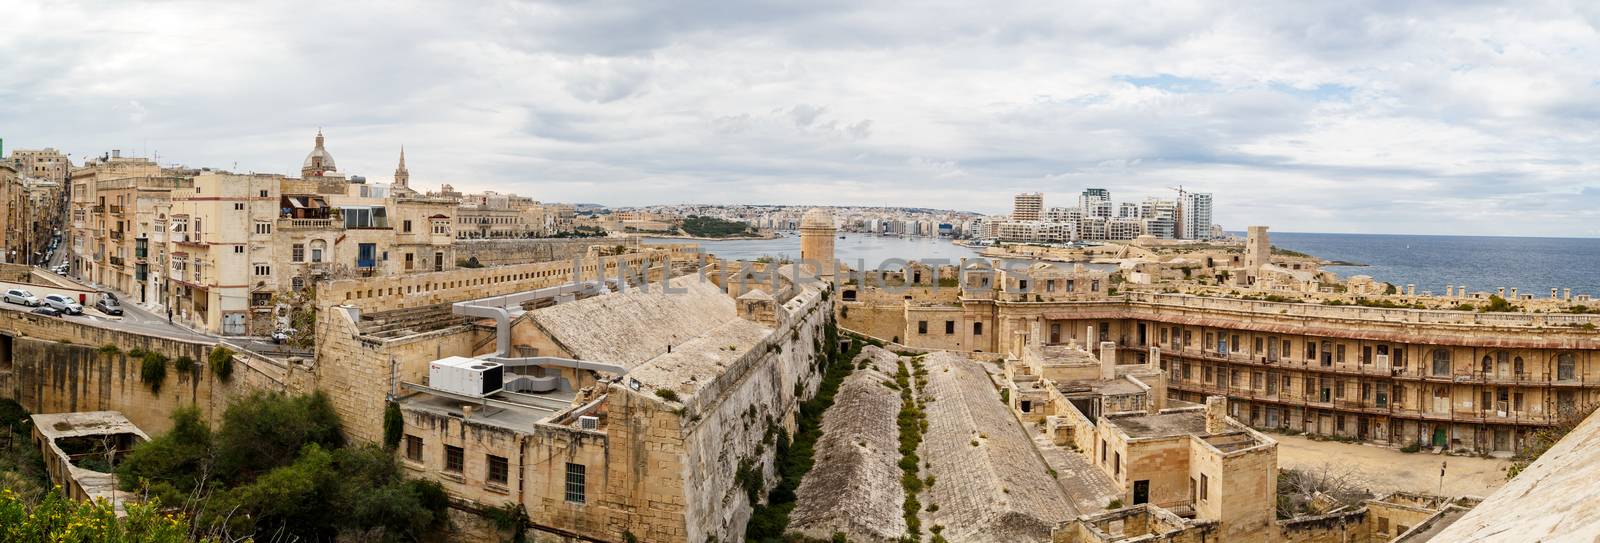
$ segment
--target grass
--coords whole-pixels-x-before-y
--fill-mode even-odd
[[[933,479],[932,475],[925,481],[920,478],[918,450],[926,423],[922,405],[912,392],[913,379],[919,396],[924,388],[926,371],[922,367],[919,359],[913,358],[910,364],[915,366],[915,374],[904,360],[899,363],[896,380],[901,392],[902,405],[897,417],[901,458],[899,465],[903,472],[902,485],[906,493],[903,505],[903,512],[907,526],[907,537],[919,540],[921,531],[919,513],[922,507],[916,495],[927,485],[931,485]]]
[[[775,437],[776,448],[774,461],[777,468],[778,482],[768,493],[766,503],[755,507],[747,524],[746,535],[747,541],[767,543],[780,543],[785,541],[783,533],[788,524],[788,517],[795,504],[795,491],[806,473],[813,467],[816,442],[822,436],[821,424],[823,415],[833,404],[835,395],[843,381],[856,367],[850,361],[856,357],[864,342],[854,340],[849,351],[842,353],[837,351],[837,326],[831,318],[824,327],[829,350],[824,358],[823,376],[815,396],[800,403],[796,424],[797,429],[792,441],[783,426],[770,423],[768,432]]]

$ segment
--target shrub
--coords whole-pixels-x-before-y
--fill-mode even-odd
[[[1415,453],[1421,450],[1421,444],[1415,442],[1408,444],[1400,449],[1402,453]]]
[[[662,388],[655,391],[655,394],[662,399],[671,402],[680,402],[680,398],[675,390]]]
[[[182,514],[164,513],[159,499],[144,503],[128,503],[124,516],[119,517],[107,501],[79,501],[63,496],[59,491],[49,492],[41,502],[30,505],[14,492],[0,490],[0,541],[122,541],[146,543],[182,543],[190,541],[186,519]],[[215,539],[205,538],[199,541],[210,542]]]
[[[179,356],[174,362],[174,366],[181,375],[188,375],[192,374],[195,368],[195,363],[194,359],[188,356]]]
[[[397,448],[402,436],[404,423],[402,414],[396,402],[391,401],[386,404],[384,416],[384,444],[386,448],[393,450]]]
[[[168,361],[167,357],[159,353],[151,352],[146,352],[142,358],[140,371],[141,381],[155,393],[159,393],[166,377],[166,366]]]
[[[98,348],[97,352],[106,356],[114,356],[122,353],[122,351],[115,344],[105,344]]]
[[[238,482],[252,480],[257,475],[284,465],[295,458],[306,444],[317,444],[326,449],[337,448],[345,443],[339,428],[339,420],[326,395],[320,392],[309,395],[291,396],[275,392],[255,392],[229,405],[222,418],[222,426],[216,435],[217,475]]]
[[[233,359],[234,353],[226,347],[218,345],[210,351],[207,358],[213,372],[219,379],[225,382],[229,381],[233,368]]]
[[[1123,502],[1119,499],[1112,499],[1107,503],[1106,509],[1111,510],[1119,509],[1123,507]]]

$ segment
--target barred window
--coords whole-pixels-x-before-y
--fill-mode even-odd
[[[446,459],[445,471],[458,474],[463,471],[464,457],[464,452],[462,448],[453,446],[445,445]]]
[[[488,481],[492,483],[506,484],[508,480],[508,460],[504,457],[493,455],[487,455],[488,465]]]
[[[586,503],[586,466],[581,464],[566,463],[565,500],[571,503],[581,504]]]
[[[421,462],[423,453],[423,441],[420,437],[412,435],[406,435],[406,458],[413,461]]]

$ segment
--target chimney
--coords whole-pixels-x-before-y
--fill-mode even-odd
[[[1415,284],[1407,284],[1406,294],[1409,296],[1415,296]]]
[[[1105,341],[1100,343],[1100,353],[1101,379],[1115,379],[1116,353],[1116,344],[1113,342]]]
[[[1518,288],[1513,286],[1510,290],[1510,299],[1514,300],[1518,298]]]
[[[1505,291],[1505,287],[1500,287],[1496,289],[1497,294],[1495,294],[1503,299],[1506,293]]]
[[[1551,300],[1559,300],[1559,289],[1552,286],[1551,291]]]
[[[1458,286],[1458,295],[1463,298],[1467,298],[1469,295],[1467,288],[1467,286],[1463,284]]]
[[[1569,288],[1563,288],[1563,301],[1570,301],[1572,297],[1572,290],[1569,286]]]
[[[1453,298],[1455,294],[1454,293],[1454,286],[1447,284],[1445,293],[1445,297],[1449,298]]]
[[[1218,395],[1216,396],[1207,396],[1205,404],[1205,418],[1206,432],[1209,434],[1217,434],[1225,432],[1227,429],[1226,417],[1227,403],[1227,397]]]

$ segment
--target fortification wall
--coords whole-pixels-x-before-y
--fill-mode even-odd
[[[498,266],[569,260],[588,255],[591,247],[618,247],[635,248],[641,245],[637,237],[621,237],[617,238],[581,238],[563,239],[559,238],[458,240],[453,243],[458,261],[465,261],[475,258],[483,266]]]

